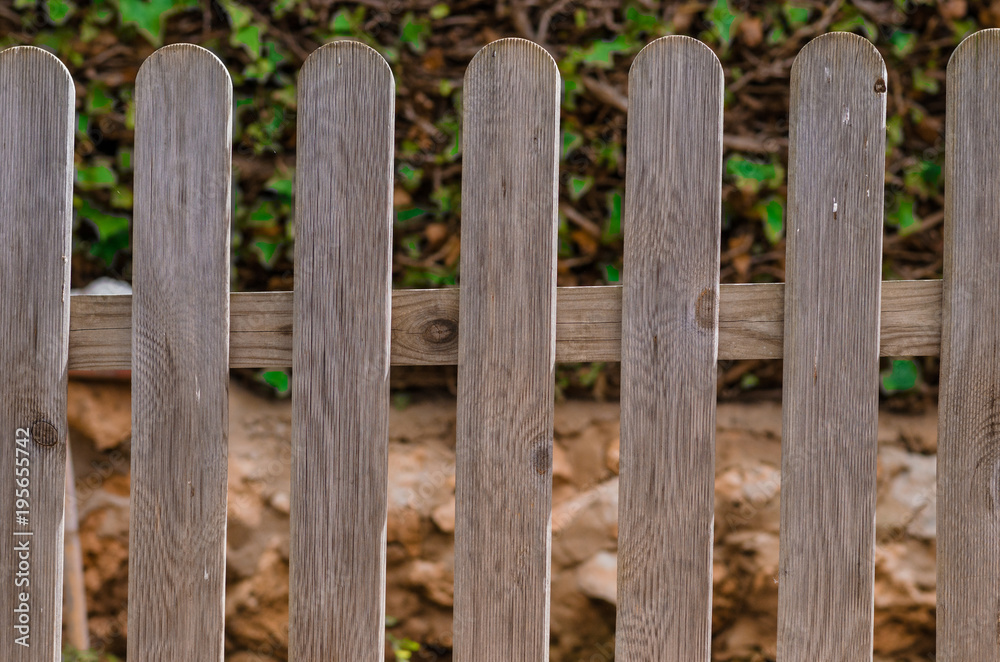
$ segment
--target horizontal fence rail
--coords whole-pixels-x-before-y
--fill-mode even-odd
[[[393,290],[392,295],[391,364],[396,365],[456,365],[458,356],[459,288],[428,290]],[[620,361],[622,288],[617,286],[557,287],[556,306],[556,362]],[[782,358],[784,319],[784,283],[766,284],[721,284],[719,307],[719,360]],[[230,368],[290,367],[292,362],[293,292],[261,292],[231,294]],[[942,280],[882,282],[880,355],[884,356],[938,356],[940,351]],[[69,368],[82,370],[129,369],[130,363],[131,295],[75,295],[71,298]]]

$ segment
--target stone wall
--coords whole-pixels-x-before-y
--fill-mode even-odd
[[[552,531],[552,660],[613,660],[614,637],[619,425],[617,403],[569,402],[556,405]],[[715,660],[774,660],[777,600],[781,412],[778,403],[720,404],[718,415],[713,631]],[[287,658],[289,483],[291,409],[288,402],[263,400],[234,384],[231,388],[230,485],[227,573],[227,661],[232,662],[284,662]],[[453,574],[455,401],[432,398],[392,411],[390,422],[387,614],[391,617],[390,639],[409,638],[425,645],[413,659],[450,659]],[[915,417],[883,412],[880,418],[876,569],[876,660],[927,660],[933,649],[936,414],[932,411]],[[92,635],[97,644],[123,654],[127,590],[129,407],[127,383],[71,383],[70,414]]]

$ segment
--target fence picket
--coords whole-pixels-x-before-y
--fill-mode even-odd
[[[295,305],[293,339],[293,428],[290,595],[290,659],[296,662],[383,659],[387,504],[389,368],[394,122],[394,81],[386,61],[371,48],[353,41],[326,45],[308,58],[299,75],[298,136],[296,183]]]
[[[560,80],[554,61],[541,46],[521,39],[504,39],[487,45],[472,60],[465,78],[460,311],[459,325],[454,646],[456,661],[548,660],[555,315],[555,284]]]
[[[35,47],[17,47],[0,52],[0,125],[3,129],[3,148],[0,152],[0,275],[0,362],[5,370],[0,397],[0,429],[7,439],[0,461],[0,579],[0,611],[6,621],[0,629],[0,659],[12,662],[51,662],[60,657],[63,563],[63,539],[66,449],[66,374],[68,358],[69,299],[73,172],[74,85],[66,68],[52,55]]]
[[[973,34],[957,48],[948,65],[946,129],[946,187],[942,342],[941,349],[938,463],[937,632],[937,659],[946,662],[1000,662],[1000,436],[997,431],[1000,420],[1000,369],[995,358],[1000,336],[997,317],[1000,312],[1000,263],[996,260],[1000,252],[1000,204],[996,197],[1000,174],[996,158],[998,140],[995,127],[1000,118],[1000,30],[992,29]]]
[[[883,60],[870,42],[855,34],[833,33],[813,39],[796,58],[791,75],[790,134],[784,361],[778,646],[779,660],[872,660],[873,635],[874,510],[875,506],[878,392],[879,320],[884,167],[886,76]]]
[[[224,65],[208,51],[190,44],[163,47],[143,63],[136,81],[133,307],[131,493],[129,553],[128,652],[129,660],[222,660],[223,648],[227,482],[230,191],[232,85]]]
[[[721,200],[723,73],[719,61],[707,46],[688,37],[665,37],[648,45],[637,57],[629,74],[628,161],[625,207],[625,243],[622,315],[621,461],[619,515],[617,660],[709,661],[711,654],[712,555],[714,510],[714,464]]]

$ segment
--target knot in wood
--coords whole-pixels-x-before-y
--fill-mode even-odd
[[[30,430],[30,439],[39,446],[50,447],[57,445],[59,441],[59,436],[58,429],[52,424],[44,420],[39,420],[32,424]]]
[[[426,323],[422,331],[422,337],[428,344],[440,345],[450,343],[457,340],[458,327],[457,323],[453,320],[445,318],[436,318]]]
[[[551,471],[552,461],[552,450],[551,445],[546,441],[538,443],[532,451],[531,463],[534,469],[539,475],[543,475],[547,474]]]

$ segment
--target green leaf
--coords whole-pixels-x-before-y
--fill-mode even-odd
[[[429,14],[432,19],[439,20],[447,17],[450,13],[449,5],[445,3],[440,3],[431,7]]]
[[[613,55],[629,52],[632,48],[624,35],[618,35],[613,40],[607,41],[597,41],[590,48],[585,50],[582,55],[582,62],[604,68],[609,68],[614,65]]]
[[[742,191],[750,193],[757,193],[763,188],[777,188],[784,180],[784,171],[779,165],[773,162],[761,162],[750,160],[737,153],[726,159],[725,172],[734,179],[737,187]]]
[[[713,27],[712,32],[720,39],[721,43],[727,46],[731,43],[731,34],[733,25],[740,16],[738,12],[734,13],[729,6],[728,0],[717,0],[715,7],[707,13],[707,18]]]
[[[626,9],[625,16],[626,22],[633,28],[638,31],[648,31],[657,28],[659,24],[659,18],[654,14],[647,14],[640,12],[635,6],[631,6]]]
[[[288,373],[284,371],[265,371],[261,376],[264,382],[274,388],[280,394],[286,394],[289,390],[290,386],[290,382]]]
[[[882,387],[885,392],[889,393],[893,393],[911,390],[916,386],[919,376],[919,372],[916,364],[913,360],[905,359],[893,359],[889,369],[882,371],[881,375]]]
[[[90,247],[89,254],[110,265],[118,251],[127,248],[129,243],[129,218],[106,213],[84,200],[78,212],[79,217],[90,221],[97,228],[98,238]]]
[[[573,151],[583,143],[583,139],[580,135],[573,132],[568,129],[564,129],[562,139],[562,157],[564,159]]]
[[[131,170],[132,154],[132,149],[125,147],[121,147],[118,152],[117,159],[117,170],[120,172],[126,172]]]
[[[940,165],[929,161],[922,161],[920,167],[920,174],[924,181],[933,187],[936,187],[941,179],[942,169]]]
[[[255,57],[259,56],[261,43],[260,39],[261,35],[261,27],[252,24],[243,27],[236,31],[231,37],[230,42],[233,46],[241,46],[247,50],[249,54]]]
[[[793,30],[804,25],[808,22],[810,13],[810,8],[786,2],[783,6],[782,10],[790,26]]]
[[[614,191],[608,194],[608,220],[603,232],[602,241],[604,244],[610,243],[620,238],[621,232],[622,198],[620,191]]]
[[[409,13],[404,17],[402,30],[400,40],[408,45],[412,51],[419,53],[424,51],[425,47],[424,39],[429,35],[430,29],[426,22],[415,19],[413,14]]]
[[[254,244],[259,250],[266,264],[270,265],[278,247],[278,244],[274,242],[262,241],[258,241]]]
[[[293,180],[290,173],[286,171],[277,174],[267,181],[266,187],[277,194],[282,201],[290,204],[292,199],[293,187]]]
[[[418,208],[409,208],[411,209],[399,210],[396,215],[398,222],[404,223],[426,213],[424,209]]]
[[[46,0],[46,7],[49,17],[55,24],[60,25],[64,23],[68,17],[75,9],[75,5],[70,2],[62,0]]]
[[[618,269],[612,265],[606,265],[606,275],[608,283],[617,283],[620,279],[620,275]]]
[[[886,219],[887,224],[895,226],[898,228],[900,234],[907,234],[919,228],[919,220],[916,216],[914,209],[914,199],[902,199],[895,210],[889,212]]]
[[[571,72],[567,70],[563,70],[562,73],[563,84],[562,107],[567,110],[572,111],[576,109],[576,101],[581,89],[581,85]],[[567,67],[560,67],[563,69],[567,69],[569,63],[566,62]]]
[[[932,94],[936,94],[940,88],[940,83],[937,78],[928,75],[924,69],[917,68],[913,70],[912,79],[914,89]]]
[[[98,111],[104,111],[111,110],[115,103],[115,99],[107,94],[105,90],[100,86],[94,85],[88,91],[86,103],[87,113],[91,114]]]
[[[90,190],[102,188],[108,188],[112,186],[117,182],[117,178],[113,170],[104,165],[96,165],[92,166],[78,166],[76,170],[76,180],[80,189],[85,190]]]
[[[124,0],[118,0],[119,8],[122,24],[134,24],[152,45],[158,46],[162,44],[162,37],[163,19],[180,9],[197,5],[197,0]]]
[[[230,17],[234,29],[238,29],[243,27],[249,25],[253,18],[252,11],[241,6],[233,0],[223,0],[223,5]]]
[[[336,36],[349,36],[353,34],[353,27],[350,19],[349,12],[345,9],[343,9],[337,13],[332,22],[332,28]]]
[[[593,186],[594,180],[592,176],[571,176],[568,181],[570,198],[575,201],[580,199]]]
[[[765,203],[757,205],[757,210],[761,217],[763,222],[764,235],[771,244],[777,243],[783,235],[784,225],[783,221],[784,209],[782,202],[777,199],[771,199]]]
[[[423,174],[422,169],[414,167],[404,162],[399,164],[397,171],[405,188],[412,190],[419,186]]]
[[[889,38],[894,53],[897,57],[902,58],[910,54],[915,49],[917,42],[917,35],[913,33],[895,29]]]

